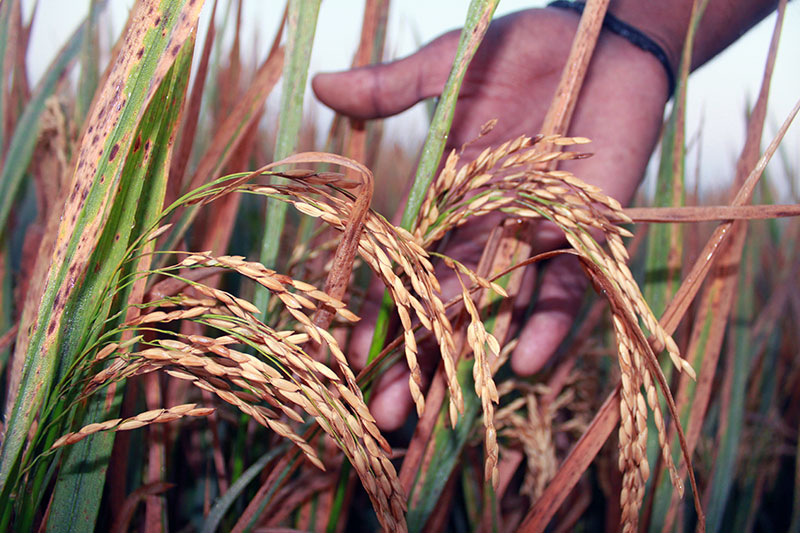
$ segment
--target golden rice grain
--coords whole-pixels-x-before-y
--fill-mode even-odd
[[[85,426],[76,432],[66,434],[55,441],[52,445],[52,449],[77,442],[88,436],[98,432],[113,429],[120,431],[134,429],[155,423],[163,423],[187,416],[207,416],[214,412],[214,408],[198,408],[194,403],[175,406],[171,408],[147,411],[135,416],[124,420],[119,418],[110,420],[100,423],[93,423]]]

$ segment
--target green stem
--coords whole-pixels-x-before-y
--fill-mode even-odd
[[[274,155],[275,160],[284,159],[296,150],[302,119],[302,111],[310,58],[318,15],[321,0],[290,0],[288,15],[288,39],[280,117]],[[267,204],[263,238],[260,253],[260,261],[268,268],[275,269],[278,257],[280,241],[285,224],[287,205],[275,200],[268,200]],[[266,317],[270,296],[270,292],[262,287],[258,287],[254,296],[254,303],[262,312],[262,317]]]
[[[455,60],[436,109],[423,149],[420,161],[401,222],[401,227],[409,231],[413,228],[426,193],[432,182],[444,150],[452,122],[459,91],[469,64],[481,41],[499,1],[500,0],[471,0],[465,24],[462,30]]]
[[[426,193],[433,180],[444,150],[452,122],[457,99],[467,68],[485,33],[499,0],[472,0],[470,4],[453,65],[436,109],[423,149],[422,154],[400,224],[402,228],[412,232]],[[387,291],[385,291],[367,361],[368,364],[374,360],[383,348],[388,330],[389,315],[394,305]]]

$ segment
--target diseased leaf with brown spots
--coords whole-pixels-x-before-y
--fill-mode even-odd
[[[17,357],[24,353],[25,363],[18,393],[8,420],[9,431],[0,449],[0,490],[4,489],[40,404],[50,387],[55,366],[53,348],[57,341],[66,303],[80,281],[102,230],[124,161],[120,154],[127,154],[137,125],[145,109],[183,44],[195,27],[203,2],[195,0],[143,0],[136,4],[133,21],[106,82],[89,115],[88,127],[81,143],[73,178],[62,214],[55,212],[60,222],[35,320],[30,324],[22,324],[22,329],[33,331],[27,343],[19,343]]]

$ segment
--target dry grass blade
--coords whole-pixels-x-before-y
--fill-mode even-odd
[[[288,158],[284,162],[306,163],[311,162],[337,164],[358,172],[362,179],[362,184],[346,224],[342,238],[339,242],[334,256],[332,265],[325,284],[325,292],[335,299],[342,299],[345,295],[350,279],[355,258],[357,253],[366,215],[370,207],[374,188],[374,179],[371,171],[363,165],[355,161],[335,155],[318,153],[299,158],[295,156]],[[317,312],[314,318],[314,324],[323,329],[327,329],[334,315],[334,310],[324,307]]]
[[[728,235],[731,222],[726,222],[717,227],[707,242],[695,263],[662,317],[661,321],[667,331],[674,331],[699,290],[701,284],[707,275],[724,241]],[[776,151],[792,122],[800,110],[800,100],[798,100],[772,140],[739,189],[731,205],[737,207],[744,205],[749,199],[767,164]]]
[[[586,73],[600,32],[608,5],[608,0],[589,0],[585,5],[578,29],[558,87],[544,120],[541,131],[548,135],[556,134],[566,135]]]
[[[377,63],[382,62],[390,0],[368,0],[365,5],[360,41],[351,66],[355,68],[365,66],[371,63]],[[379,131],[380,125],[374,122],[367,126],[364,121],[350,118],[348,122],[349,128],[346,135],[347,141],[343,153],[351,159],[362,162],[371,166],[374,159],[367,156],[367,144],[376,145],[379,140]],[[369,128],[370,132],[369,137],[367,133]]]
[[[786,205],[757,205],[727,206],[697,206],[654,208],[627,208],[623,211],[630,219],[637,223],[682,223],[716,221],[749,220],[761,220],[800,216],[800,206],[796,204]]]
[[[137,506],[143,499],[145,500],[150,496],[161,494],[174,487],[175,484],[160,482],[149,483],[138,488],[126,499],[114,524],[111,528],[111,533],[124,533],[129,531],[130,522],[133,518]]]
[[[703,369],[709,372],[698,384],[692,403],[687,435],[689,451],[693,452],[699,437],[707,406],[710,400],[713,378],[722,346],[727,322],[733,307],[738,286],[738,270],[744,248],[747,226],[743,220],[727,222],[729,238],[719,248],[718,258],[710,272],[709,281],[701,297],[700,314],[710,317],[708,334],[703,343]],[[757,163],[766,116],[769,91],[776,58],[786,4],[784,0],[780,4],[759,94],[747,125],[747,136],[738,161],[734,186],[743,187],[749,170]],[[689,349],[690,353],[698,351],[705,324],[703,320],[697,323]],[[667,523],[671,523],[677,513],[677,502],[673,499]],[[713,525],[715,510],[712,506],[710,517]],[[687,385],[682,385],[683,393]]]
[[[229,114],[218,130],[210,145],[189,183],[187,190],[193,190],[204,184],[212,177],[218,175],[248,130],[248,125],[257,120],[261,115],[257,110],[261,108],[264,101],[280,78],[282,70],[284,57],[283,50],[279,48],[270,54],[256,73],[256,77],[246,93]]]

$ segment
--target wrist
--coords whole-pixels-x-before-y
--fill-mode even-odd
[[[608,11],[623,22],[636,28],[659,46],[663,52],[672,73],[678,72],[683,45],[688,29],[692,5],[692,1],[671,2],[661,1],[623,0],[611,0]]]
[[[668,90],[668,97],[673,94],[675,87],[675,74],[678,63],[674,46],[667,46],[666,43],[672,41],[663,39],[662,35],[656,34],[657,41],[654,37],[617,17],[609,11],[605,16],[603,23],[603,29],[621,38],[642,51],[647,53],[661,64],[666,78]],[[548,4],[548,7],[571,10],[581,15],[586,3],[567,0],[554,0]]]

